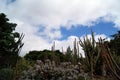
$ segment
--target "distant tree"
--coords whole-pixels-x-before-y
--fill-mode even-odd
[[[42,54],[38,51],[31,51],[25,55],[24,58],[27,60],[33,60],[33,61],[38,59],[38,55]]]
[[[6,18],[6,15],[2,13],[0,15],[0,68],[9,68],[7,67],[11,68],[14,67],[16,63],[19,56],[19,53],[23,45],[22,40],[24,36],[23,35],[23,34],[20,35],[19,33],[14,31],[16,26],[16,24],[14,23],[10,23],[8,18]]]
[[[120,38],[120,31],[118,31],[118,33],[111,35],[114,39],[116,39]]]
[[[72,60],[72,51],[70,47],[69,45],[65,54],[65,61],[71,62]]]
[[[118,33],[111,35],[113,38],[112,40],[111,38],[110,45],[111,51],[120,56],[120,31],[118,31]]]
[[[56,49],[55,54],[57,61],[62,62],[66,61],[65,60],[65,55],[61,52],[58,50],[57,51]]]
[[[52,58],[54,57],[52,55],[53,51],[48,50],[44,50],[42,51],[31,51],[24,56],[25,59],[28,60],[33,61],[40,60],[44,61],[46,59],[54,60]],[[59,50],[55,50],[57,51],[54,51],[55,57],[56,60],[61,62],[64,61],[64,54],[62,54]]]

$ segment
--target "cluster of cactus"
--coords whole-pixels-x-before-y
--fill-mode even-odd
[[[111,52],[109,48],[107,42],[105,43],[104,40],[101,39],[99,39],[99,41],[101,45],[101,48],[102,50],[101,50],[101,54],[103,59],[105,60],[103,61],[105,66],[107,66],[105,68],[111,72],[110,74],[112,75],[112,77],[114,77],[116,79],[120,80],[120,76],[119,76],[120,68],[116,62],[114,58],[117,58],[117,56],[116,55],[114,55]],[[116,57],[115,57],[116,56]]]
[[[93,76],[94,74],[92,73],[98,72],[96,71],[96,67],[98,68],[102,68],[99,70],[97,71],[101,71],[100,70],[102,71],[101,75],[102,73],[102,76],[106,76],[107,74],[107,69],[110,73],[108,74],[110,74],[117,79],[120,79],[119,73],[120,69],[119,66],[118,66],[113,58],[113,56],[110,51],[108,47],[108,43],[110,43],[104,40],[106,39],[98,38],[98,42],[96,42],[94,38],[94,34],[92,31],[92,38],[88,39],[87,35],[82,42],[82,40],[80,40],[79,44],[80,42],[80,45],[83,49],[85,53],[85,58],[81,60],[84,61],[80,63],[83,63],[87,68],[89,73],[90,71],[91,73],[91,79],[93,80]],[[100,66],[97,65],[100,63]]]
[[[40,61],[42,60],[37,60],[37,63],[32,67],[26,71],[24,71],[22,76],[21,76],[19,80],[80,80],[84,79],[83,80],[87,77],[88,77],[87,73],[84,73],[80,67],[82,65],[79,63],[76,65],[72,65],[71,62],[63,62],[58,65],[56,65],[54,61],[47,60],[44,62]]]
[[[91,36],[91,37],[89,40],[87,36],[85,37],[83,41],[80,39],[79,43],[82,48],[83,48],[85,55],[85,60],[84,58],[82,63],[85,64],[85,65],[88,70],[88,72],[91,72],[91,76],[92,80],[93,80],[93,74],[94,70],[97,65],[98,64],[96,64],[100,56],[100,48],[99,50],[95,41],[94,34],[92,31]]]

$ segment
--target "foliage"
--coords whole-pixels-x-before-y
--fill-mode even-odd
[[[40,60],[45,61],[43,60],[48,59],[53,60],[53,51],[48,50],[45,50],[41,51],[31,51],[27,54],[24,56],[26,60],[32,60],[33,61]],[[64,60],[64,54],[62,54],[59,50],[55,50],[57,51],[54,51],[56,61],[61,62],[65,61]]]
[[[72,62],[72,51],[70,47],[70,45],[67,49],[67,50],[65,54],[65,61],[68,62]]]
[[[118,55],[119,57],[120,55],[119,51],[120,53],[120,32],[119,30],[117,34],[113,34],[112,37],[114,38],[110,40],[110,48],[113,53]]]
[[[112,53],[112,55],[116,63],[120,66],[120,56],[116,55],[118,54]]]
[[[57,67],[54,61],[51,62],[50,60],[46,60],[43,64],[43,62],[39,60],[37,60],[37,64],[36,64],[32,67],[28,69],[29,70],[23,72],[23,76],[20,76],[22,77],[18,80],[83,80],[88,77],[86,73],[82,73],[80,69],[80,65],[73,65],[69,62],[64,62],[62,63],[58,66]]]
[[[79,60],[79,49],[76,39],[75,39],[73,43],[74,46],[73,47],[72,61],[73,64],[77,64],[77,63]]]
[[[28,70],[29,66],[30,68],[31,66],[30,62],[26,60],[22,57],[17,61],[16,66],[14,69],[14,78],[13,76],[14,80],[18,80],[18,78],[23,74],[21,73],[25,70]]]
[[[111,51],[108,47],[108,43],[110,42],[106,41],[104,41],[106,40],[101,38],[97,39],[100,41],[96,43],[94,40],[94,36],[92,32],[92,40],[90,39],[87,38],[89,37],[84,38],[83,42],[81,39],[80,41],[80,45],[82,46],[85,53],[85,59],[84,57],[83,61],[84,59],[83,64],[87,63],[87,66],[89,70],[87,71],[90,72],[91,70],[91,79],[93,79],[93,74],[100,72],[102,72],[102,75],[105,76],[106,76],[106,75],[108,71],[110,76],[110,74],[117,79],[120,79],[119,74],[120,69],[118,65],[116,63],[114,59],[112,53],[111,55]],[[100,76],[100,73],[99,74]]]
[[[82,59],[82,62],[81,62],[84,67],[83,67],[85,71],[90,72],[91,72],[91,76],[92,80],[93,78],[94,73],[98,73],[100,70],[100,66],[99,65],[101,64],[101,60],[100,56],[101,48],[100,50],[96,42],[95,43],[94,35],[93,31],[91,34],[92,38],[88,39],[87,35],[82,42],[82,40],[80,40],[80,45],[83,49],[85,53],[85,58]]]
[[[0,80],[12,80],[13,74],[13,70],[12,69],[4,68],[2,69],[0,69]]]
[[[24,36],[23,34],[21,35],[17,32],[14,31],[16,26],[16,24],[14,23],[10,23],[8,18],[6,18],[6,15],[2,13],[0,15],[0,68],[14,67],[16,63],[17,59],[19,55],[19,53],[23,45],[23,43],[21,42]]]

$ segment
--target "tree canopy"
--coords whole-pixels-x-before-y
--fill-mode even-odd
[[[50,50],[45,50],[41,51],[31,51],[23,57],[25,57],[25,59],[30,60],[37,61],[35,60],[40,60],[45,61],[43,60],[48,59],[53,60],[53,54],[55,54],[54,58],[58,61],[63,62],[64,58],[64,54],[63,54],[58,50],[54,51],[54,52]]]
[[[19,55],[19,53],[23,45],[22,40],[24,36],[22,33],[21,35],[17,32],[15,32],[15,27],[16,29],[17,24],[13,23],[10,23],[8,18],[5,17],[7,16],[3,13],[1,13],[0,16],[0,67],[11,67],[15,66],[16,61]]]
[[[114,39],[111,39],[110,43],[110,47],[112,51],[113,52],[118,55],[120,56],[120,52],[119,54],[120,50],[120,31],[118,31],[118,33],[111,35],[113,38]]]

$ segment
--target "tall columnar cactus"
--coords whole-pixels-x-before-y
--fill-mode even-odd
[[[87,64],[85,64],[91,73],[91,79],[93,80],[93,73],[96,66],[96,62],[97,64],[98,59],[100,56],[100,51],[96,46],[95,37],[94,39],[94,34],[92,31],[91,36],[92,38],[89,39],[88,36],[84,37],[83,41],[80,39],[79,43],[82,48],[83,48],[85,55],[85,63]]]
[[[76,39],[75,38],[73,45],[74,43],[73,50],[73,64],[77,64],[79,57],[79,50],[78,52],[79,48],[78,50],[79,47],[78,47]]]
[[[102,65],[105,65],[107,69],[109,69],[111,75],[113,75],[113,77],[114,77],[119,80],[120,80],[120,76],[119,75],[120,71],[120,67],[116,64],[115,60],[114,60],[109,48],[108,47],[108,46],[105,42],[105,41],[100,38],[99,41],[100,48],[99,46],[100,49],[101,47],[101,54],[103,61],[103,63],[106,63]]]
[[[72,62],[72,51],[69,45],[65,53],[65,62]],[[63,54],[64,54],[64,53],[63,52]]]
[[[55,43],[54,41],[52,48],[52,60],[55,61]]]

